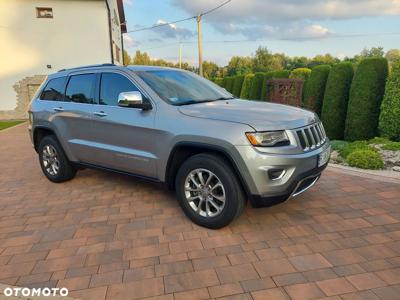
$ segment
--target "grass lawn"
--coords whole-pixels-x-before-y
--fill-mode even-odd
[[[0,119],[0,130],[2,130],[19,124],[24,122],[26,121],[20,121],[22,120],[16,121],[18,120],[2,121]]]

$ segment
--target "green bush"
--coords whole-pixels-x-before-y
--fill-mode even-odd
[[[234,77],[232,76],[228,76],[227,78],[226,76],[226,81],[225,88],[228,92],[232,93],[233,85],[234,81]]]
[[[251,86],[252,80],[254,76],[254,74],[247,74],[244,79],[241,92],[240,94],[240,98],[243,99],[249,99],[250,88]]]
[[[374,137],[374,138],[369,140],[368,143],[368,144],[377,145],[384,145],[391,142],[390,141],[390,140],[384,137]]]
[[[237,97],[240,97],[242,87],[244,79],[244,75],[237,75],[239,76],[235,76],[233,85],[232,94]]]
[[[264,80],[265,73],[260,72],[256,72],[258,73],[255,73],[253,78],[251,84],[250,90],[249,97],[251,100],[261,100],[261,96],[263,80]]]
[[[279,70],[277,71],[273,71],[271,72],[273,80],[274,79],[284,78],[288,78],[290,77],[290,73],[292,73],[288,70]]]
[[[348,142],[340,140],[332,140],[331,143],[332,150],[335,150],[341,152],[339,151],[343,151],[341,150],[348,145]]]
[[[374,151],[368,150],[357,150],[353,152],[347,157],[347,162],[350,166],[365,169],[371,169],[375,170],[384,168],[384,163],[382,159],[378,153]]]
[[[224,77],[223,79],[222,77],[221,87],[226,88],[226,87],[228,80],[227,78],[229,77]]]
[[[327,80],[331,67],[328,65],[320,65],[313,68],[309,78],[306,83],[304,90],[304,106],[320,115],[321,113],[322,104]]]
[[[215,83],[220,86],[222,87],[222,85],[223,79],[221,78],[216,78],[214,79],[214,83]]]
[[[383,101],[382,100],[381,111],[379,121],[379,130],[382,136],[386,136],[394,140],[400,141],[400,60],[392,66],[392,71],[387,81],[385,93]]]
[[[309,77],[311,73],[311,69],[307,68],[296,68],[298,69],[294,69],[290,74],[289,78],[298,79],[303,79],[301,80],[306,81]]]
[[[382,149],[387,150],[395,151],[399,151],[400,149],[400,142],[391,142],[387,143],[388,144],[383,145]]]
[[[321,117],[327,136],[331,139],[338,139],[342,140],[344,137],[345,124],[349,94],[351,84],[354,73],[352,63],[345,62],[334,65],[329,73],[324,94]]]
[[[350,154],[355,151],[360,150],[366,150],[377,151],[376,149],[370,146],[369,146],[367,141],[354,141],[356,142],[349,143],[344,146],[339,152],[342,157],[346,159],[348,156]]]
[[[386,58],[367,58],[360,62],[355,73],[351,87],[345,129],[345,139],[351,141],[369,139],[374,137],[378,134],[377,130],[381,103],[384,94],[385,84],[388,73],[388,64]]]

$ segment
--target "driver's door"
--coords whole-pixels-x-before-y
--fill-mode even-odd
[[[93,106],[93,127],[95,146],[97,150],[93,159],[96,165],[121,171],[124,171],[148,177],[156,178],[156,163],[154,131],[154,123],[156,110],[154,106],[149,110],[144,110],[137,108],[122,107],[118,106],[118,97],[120,93],[125,92],[140,91],[131,80],[123,74],[114,72],[105,72],[100,75],[98,92],[98,103]]]

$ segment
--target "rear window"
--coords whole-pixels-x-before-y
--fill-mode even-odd
[[[41,94],[40,98],[41,100],[56,101],[62,101],[64,97],[65,85],[66,81],[66,77],[60,77],[53,79],[49,80],[49,81],[44,89]]]
[[[66,89],[66,95],[67,101],[82,103],[86,103],[93,104],[94,102],[94,93],[96,78],[96,74],[83,74],[81,75],[75,75],[71,76]]]

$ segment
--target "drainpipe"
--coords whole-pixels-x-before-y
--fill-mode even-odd
[[[107,10],[108,20],[109,37],[110,45],[111,63],[114,64],[113,49],[112,36],[111,17],[111,13],[109,5],[107,0],[105,0]]]

